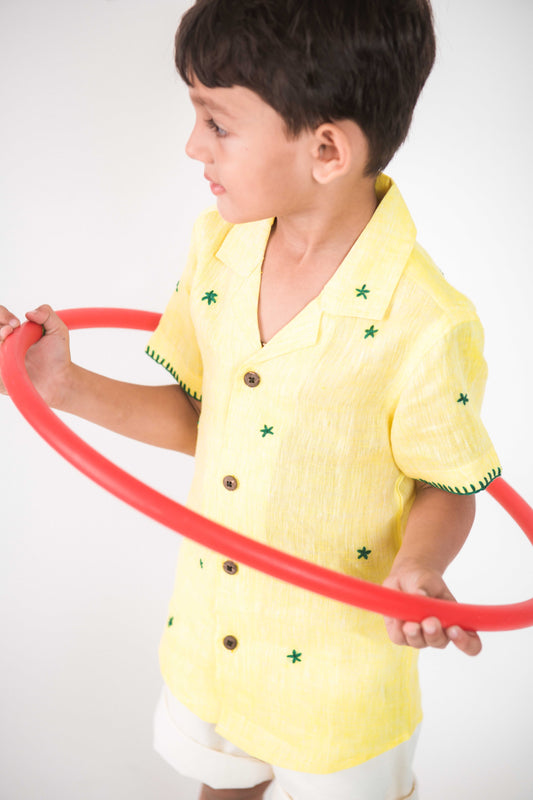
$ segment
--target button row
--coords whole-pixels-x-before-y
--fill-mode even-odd
[[[253,388],[257,387],[261,381],[260,374],[249,370],[244,376],[244,382],[248,387]],[[223,486],[229,491],[235,491],[238,487],[238,481],[236,477],[232,475],[228,475],[223,478]],[[223,644],[227,650],[232,651],[236,649],[238,645],[238,641],[235,636],[229,635],[224,637]],[[235,575],[238,571],[238,565],[230,560],[226,560],[223,565],[223,570],[229,575]]]
[[[257,372],[249,371],[244,374],[244,381],[247,386],[253,388],[257,387],[262,379]],[[238,487],[238,481],[236,477],[232,475],[228,475],[223,478],[223,486],[229,491],[235,491]]]

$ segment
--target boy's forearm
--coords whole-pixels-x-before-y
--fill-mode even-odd
[[[402,544],[384,585],[390,588],[416,594],[422,594],[449,601],[455,599],[443,579],[443,573],[464,544],[473,523],[475,512],[475,495],[455,495],[419,483],[416,497],[410,512]],[[392,642],[397,645],[408,645],[419,649],[427,646],[443,648],[452,640],[458,649],[469,655],[477,655],[481,649],[481,642],[477,633],[454,626],[444,630],[438,618],[429,617],[421,622],[385,618],[385,623]]]
[[[145,386],[120,382],[89,371],[76,365],[70,365],[68,386],[63,394],[64,399],[59,409],[83,418],[125,436],[153,445],[194,455],[196,444],[198,412],[179,385]]]
[[[475,496],[453,494],[422,484],[417,484],[417,494],[410,512],[402,544],[394,563],[393,572],[411,563],[415,563],[442,574],[461,549],[471,529],[475,515]]]

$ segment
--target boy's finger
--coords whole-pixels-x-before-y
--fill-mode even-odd
[[[394,618],[385,618],[385,622],[388,634],[393,644],[401,646],[407,645],[407,642],[403,634],[402,630],[403,622]]]
[[[7,325],[2,325],[0,328],[0,341],[3,341],[12,333],[15,326],[10,324],[5,324]]]
[[[436,618],[428,618],[422,622],[422,632],[427,645],[436,648],[443,649],[449,644],[449,638],[443,629],[440,621]]]
[[[8,311],[7,317],[2,318],[0,315],[0,341],[4,341],[20,324],[19,320],[10,315]]]
[[[477,633],[463,630],[457,626],[453,626],[446,631],[447,635],[457,648],[467,655],[473,656],[478,655],[482,648],[481,640]]]
[[[426,642],[423,634],[422,627],[419,623],[411,622],[407,622],[403,624],[402,631],[408,645],[417,649],[420,649],[426,647]]]
[[[12,328],[18,327],[20,325],[20,321],[15,317],[13,313],[9,311],[6,307],[0,305],[0,327],[9,326]]]

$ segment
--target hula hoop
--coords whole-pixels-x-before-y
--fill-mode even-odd
[[[468,630],[490,631],[519,629],[533,625],[533,599],[515,604],[487,606],[455,603],[396,591],[319,566],[262,544],[211,521],[149,487],[105,458],[69,429],[46,405],[31,383],[25,368],[25,354],[29,347],[37,342],[42,335],[41,326],[28,322],[15,331],[0,347],[0,369],[6,388],[19,411],[41,436],[75,467],[102,487],[141,512],[174,531],[228,557],[279,579],[330,598],[390,617],[419,622],[430,616],[436,616],[445,628],[456,625]],[[68,328],[124,328],[152,331],[160,319],[160,314],[125,309],[89,308],[60,311],[59,315]],[[533,509],[502,479],[498,478],[486,489],[510,515],[533,543]]]

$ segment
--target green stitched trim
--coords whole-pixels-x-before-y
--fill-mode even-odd
[[[201,402],[202,397],[200,396],[186,385],[179,377],[178,373],[173,369],[171,365],[167,362],[154,350],[147,346],[145,351],[147,355],[157,363],[164,367],[167,372],[169,372],[183,390],[191,397]]]
[[[482,480],[478,482],[478,487],[474,484],[470,484],[470,487],[454,487],[438,483],[427,481],[423,479],[419,479],[421,482],[447,492],[455,494],[468,495],[477,493],[486,489],[488,485],[502,474],[501,468],[495,468]]]

